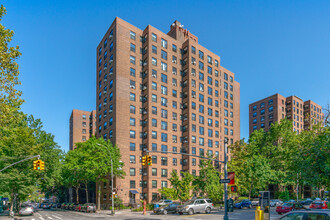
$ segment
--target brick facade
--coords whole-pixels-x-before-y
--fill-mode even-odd
[[[97,95],[96,99],[97,123],[96,136],[109,139],[120,148],[126,174],[125,179],[115,179],[115,191],[124,203],[137,203],[142,195],[150,202],[160,197],[158,189],[169,186],[168,178],[173,170],[186,171],[198,176],[198,169],[199,159],[166,153],[165,152],[185,152],[198,155],[212,154],[218,158],[223,160],[223,139],[228,138],[229,144],[240,139],[240,85],[235,79],[234,73],[220,66],[220,57],[198,44],[198,38],[187,30],[176,20],[170,27],[170,32],[166,34],[149,25],[143,31],[117,17],[104,36],[97,48]],[[149,167],[142,167],[141,160],[143,149],[164,151],[164,153],[150,153],[153,157],[153,165]],[[109,204],[111,200],[110,185],[109,181],[102,186],[101,200],[104,205]]]
[[[290,96],[286,98],[279,94],[275,94],[275,95],[268,97],[253,103],[249,105],[249,133],[251,134],[254,130],[262,128],[266,131],[269,131],[271,124],[276,122],[280,122],[281,119],[286,118],[292,120],[293,126],[293,130],[298,133],[304,130],[310,129],[311,125],[319,123],[323,124],[324,115],[321,110],[321,106],[315,103],[310,100],[304,102],[302,99],[296,96]]]
[[[87,140],[93,135],[95,135],[95,131],[96,121],[95,116],[96,112],[94,109],[92,112],[79,110],[73,109],[70,118],[70,132],[69,149],[72,150],[75,148],[75,143],[79,142],[83,142]]]

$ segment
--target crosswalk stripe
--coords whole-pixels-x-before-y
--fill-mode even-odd
[[[51,215],[54,217],[58,219],[63,219],[55,215]]]
[[[46,216],[50,219],[54,219],[49,216]]]

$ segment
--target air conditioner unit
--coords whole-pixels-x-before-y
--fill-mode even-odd
[[[177,143],[177,140],[173,140],[173,143]]]
[[[147,62],[145,62],[144,61],[143,66],[146,66],[147,64]]]
[[[200,88],[200,91],[204,91],[204,89],[202,88]]]
[[[103,103],[104,107],[107,103],[105,102]]]
[[[171,72],[175,75],[177,75],[177,72],[173,72],[175,71]]]
[[[193,72],[190,74],[193,76],[197,75]]]
[[[176,83],[172,83],[173,87],[174,86],[178,85]]]
[[[107,82],[107,79],[104,79],[104,82]]]
[[[110,60],[109,63],[112,64],[113,62],[113,60]]]
[[[196,87],[196,84],[192,84],[192,87]]]
[[[104,67],[104,70],[108,69],[106,68],[108,67]]]
[[[114,72],[109,72],[109,75],[112,75],[113,73]]]
[[[175,128],[171,129],[174,131],[177,131],[177,129]]]
[[[196,63],[196,61],[191,61],[193,62],[191,63],[195,65]]]
[[[111,113],[114,111],[111,109],[108,111]]]
[[[143,90],[146,90],[147,88],[147,86],[143,86]]]
[[[108,92],[106,91],[102,92],[105,94]]]
[[[176,60],[172,60],[173,63],[177,63],[177,61]]]
[[[143,173],[144,176],[148,175],[146,174],[148,173]]]
[[[109,39],[112,39],[113,37],[113,35],[111,35],[110,34]]]
[[[173,120],[177,120],[177,117],[173,117]]]
[[[135,89],[135,86],[134,85],[130,85],[130,88]]]
[[[152,74],[152,77],[157,78],[157,75],[156,74]]]
[[[108,116],[106,115],[105,113],[104,117]]]
[[[193,98],[196,98],[196,95],[192,95]]]

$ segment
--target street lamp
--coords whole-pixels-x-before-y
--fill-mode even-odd
[[[111,190],[112,206],[112,215],[114,215],[114,204],[113,189],[113,162],[111,154],[108,148],[103,145],[96,143],[98,145],[106,148],[108,152],[110,157],[111,167]]]

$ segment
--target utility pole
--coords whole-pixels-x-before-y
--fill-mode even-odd
[[[228,158],[227,157],[228,150],[227,145],[228,140],[226,138],[224,141],[224,178],[226,179],[228,178],[227,165]],[[228,216],[228,206],[227,202],[228,196],[227,187],[227,183],[224,183],[224,204],[225,208],[224,212],[225,211],[223,220],[227,220],[229,219]]]

